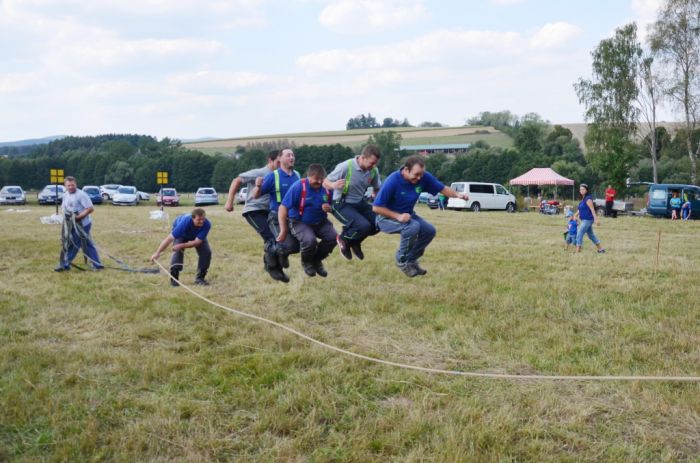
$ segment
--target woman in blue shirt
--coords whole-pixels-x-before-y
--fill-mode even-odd
[[[588,185],[582,183],[579,189],[581,201],[580,201],[576,215],[580,220],[580,224],[577,231],[576,242],[576,252],[580,252],[583,242],[584,235],[587,234],[592,242],[596,245],[598,253],[604,253],[605,249],[601,246],[600,241],[593,232],[593,225],[595,220],[596,225],[600,225],[600,220],[596,213],[592,197],[589,192]]]

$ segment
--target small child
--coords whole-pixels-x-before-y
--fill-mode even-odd
[[[578,225],[578,221],[576,219],[572,210],[567,210],[565,214],[567,221],[567,231],[564,232],[565,245],[565,249],[568,249],[570,245],[575,245]]]
[[[669,202],[672,211],[671,220],[677,220],[681,218],[681,205],[682,201],[677,191],[672,192],[672,197]]]

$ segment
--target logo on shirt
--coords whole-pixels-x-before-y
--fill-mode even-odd
[[[415,187],[415,192],[419,194],[422,192],[422,186],[419,185]]]

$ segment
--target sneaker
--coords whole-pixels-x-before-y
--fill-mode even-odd
[[[363,260],[364,256],[363,252],[361,248],[361,243],[358,241],[353,241],[350,243],[350,247],[352,251],[359,260]]]
[[[345,257],[348,261],[352,259],[352,254],[347,242],[339,235],[336,236],[336,241],[338,245],[340,252],[344,258]]]
[[[66,267],[60,265],[54,268],[54,270],[55,272],[59,272],[70,271],[70,266]]]
[[[303,269],[306,274],[310,277],[312,277],[316,275],[316,269],[313,263],[307,262],[302,262]]]
[[[401,263],[397,262],[396,264],[399,269],[405,274],[411,278],[416,276],[419,274],[416,268],[412,265],[408,263]]]
[[[412,265],[415,269],[418,275],[422,276],[427,274],[428,273],[427,270],[426,270],[419,266],[418,262],[413,262],[409,264]]]
[[[93,269],[95,271],[101,271],[105,269],[105,267],[103,266],[94,266]]]
[[[313,264],[313,266],[317,274],[322,277],[327,277],[328,273],[325,269],[321,261],[318,261]]]
[[[206,286],[210,285],[209,284],[209,282],[203,278],[196,278],[194,282],[195,285]]]
[[[272,269],[267,269],[267,270],[269,274],[274,280],[279,281],[286,283],[290,281],[288,276],[280,269],[276,268],[270,268]]]
[[[604,253],[607,251],[604,249],[601,249],[597,250],[597,253]]]

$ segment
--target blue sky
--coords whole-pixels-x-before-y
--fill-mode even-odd
[[[599,41],[612,35],[616,27],[636,20],[643,35],[661,0],[592,0],[588,1],[510,0],[453,1],[399,0],[0,0],[0,142],[52,135],[94,135],[104,133],[137,133],[182,139],[335,130],[343,130],[349,117],[370,112],[376,117],[407,118],[412,124],[433,120],[456,127],[481,111],[509,110],[520,115],[533,111],[555,123],[582,122],[583,111],[571,85],[580,77],[590,75],[590,53]]]

